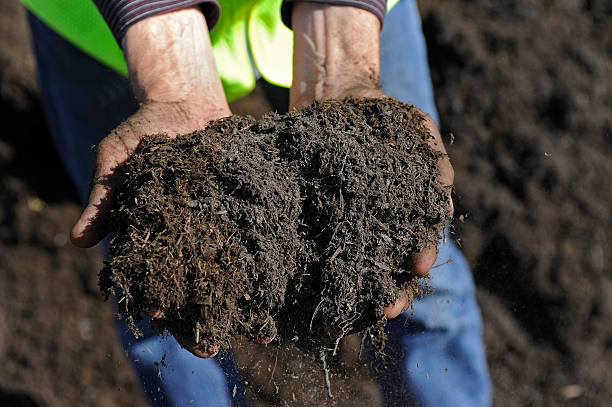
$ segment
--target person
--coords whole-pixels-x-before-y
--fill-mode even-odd
[[[118,169],[143,138],[150,134],[164,133],[174,136],[203,128],[209,121],[232,115],[216,65],[208,28],[214,25],[221,9],[216,1],[159,1],[135,0],[124,2],[97,0],[97,4],[123,50],[129,76],[129,81],[79,50],[33,15],[29,16],[38,67],[42,100],[55,144],[86,205],[70,234],[74,245],[92,247],[107,236],[106,215],[110,206]],[[437,116],[418,11],[414,0],[400,0],[386,17],[382,0],[284,1],[283,20],[294,32],[293,68],[289,107],[299,109],[321,99],[348,97],[379,97],[388,95],[417,106],[429,115],[427,125],[433,136],[432,148],[445,151],[437,127]],[[381,358],[372,353],[369,358],[387,406],[399,406],[411,402],[427,406],[489,406],[491,393],[482,339],[482,322],[476,301],[473,279],[465,260],[453,241],[442,239],[438,247],[414,255],[413,273],[428,274],[437,258],[440,265],[431,271],[434,294],[416,302],[412,312],[402,312],[405,304],[402,297],[384,309],[389,337],[387,351],[392,357]],[[162,338],[147,328],[146,320],[142,325],[145,336],[136,340],[122,322],[118,322],[121,341],[134,365],[152,405],[248,406],[239,375],[230,354],[215,359],[216,348],[202,349],[187,341],[180,346],[175,337]],[[453,172],[447,158],[440,160],[441,183],[452,186]],[[158,371],[159,355],[166,354],[167,368]],[[95,161],[91,162],[91,146],[95,144]],[[150,317],[157,317],[163,310],[153,309]]]

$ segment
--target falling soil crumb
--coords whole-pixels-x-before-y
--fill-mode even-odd
[[[234,334],[292,340],[305,349],[334,351],[342,336],[369,329],[374,336],[381,335],[384,320],[382,309],[404,292],[410,305],[413,299],[424,294],[423,283],[409,271],[411,254],[436,245],[449,217],[447,192],[437,182],[439,153],[430,149],[423,115],[418,109],[391,99],[329,101],[283,115],[269,114],[260,119],[236,116],[212,122],[205,130],[171,139],[162,135],[147,138],[123,168],[123,176],[111,215],[111,259],[100,273],[100,285],[105,295],[116,295],[120,313],[133,328],[148,310],[160,308],[164,315],[153,322],[160,333],[170,332],[183,344],[228,347]]]

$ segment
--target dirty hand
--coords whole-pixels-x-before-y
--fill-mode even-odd
[[[71,232],[71,240],[77,247],[89,247],[98,243],[108,232],[107,217],[120,169],[145,136],[164,133],[171,137],[204,128],[209,121],[231,115],[214,61],[205,18],[197,8],[187,8],[181,10],[151,17],[133,24],[127,31],[122,41],[130,78],[136,98],[142,103],[138,111],[114,130],[96,147],[93,179],[87,204]],[[216,353],[216,349],[200,349],[189,339],[177,338],[183,347],[200,357],[211,357]],[[152,309],[149,314],[154,318],[162,316],[162,310]]]
[[[218,109],[205,111],[191,107],[181,103],[150,102],[142,105],[138,111],[115,129],[95,147],[94,173],[90,186],[90,190],[87,204],[73,228],[71,234],[71,238],[74,244],[80,247],[90,247],[96,244],[108,234],[107,215],[112,203],[113,191],[118,181],[119,170],[143,139],[148,135],[161,134],[166,134],[172,137],[181,134],[192,132],[205,127],[208,121],[230,115],[229,110]]]
[[[362,9],[353,7],[304,2],[294,3],[292,14],[292,26],[294,33],[293,85],[290,91],[290,107],[299,109],[307,106],[316,100],[348,98],[377,98],[389,97],[379,90],[380,54],[380,22],[374,14]],[[444,154],[439,158],[440,182],[449,192],[449,209],[452,217],[453,205],[450,193],[454,178],[454,172],[447,155],[438,129],[432,118],[424,113],[426,126],[429,130],[432,137],[428,140],[431,148]],[[438,248],[427,248],[413,255],[412,272],[420,276],[427,274],[436,261]],[[386,318],[395,318],[407,308],[406,298],[401,295],[396,301],[382,310]]]
[[[142,103],[138,111],[114,130],[96,148],[94,175],[87,204],[72,230],[71,237],[74,244],[80,247],[91,247],[107,235],[106,217],[119,168],[147,135],[163,133],[172,136],[204,128],[208,121],[231,115],[214,62],[205,18],[198,9],[189,8],[148,18],[129,27],[122,41],[130,78],[136,98]]]

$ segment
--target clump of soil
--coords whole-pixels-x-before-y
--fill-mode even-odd
[[[437,181],[439,153],[431,150],[420,110],[390,99],[327,101],[287,115],[269,114],[258,120],[236,116],[211,123],[208,129],[172,139],[160,135],[147,138],[126,165],[111,219],[113,238],[110,249],[112,259],[100,273],[100,286],[105,293],[118,295],[119,312],[133,326],[150,308],[162,308],[164,317],[154,320],[155,327],[204,346],[218,344],[227,348],[231,335],[278,336],[310,346],[332,345],[337,338],[371,327],[383,320],[382,308],[396,300],[402,290],[410,300],[423,293],[418,279],[408,271],[411,254],[437,244],[448,217],[447,194]]]

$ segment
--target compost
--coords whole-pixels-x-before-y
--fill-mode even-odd
[[[207,348],[229,346],[231,335],[243,334],[252,338],[277,336],[310,347],[333,348],[344,335],[379,326],[383,318],[382,309],[404,294],[410,303],[425,290],[410,270],[413,253],[436,245],[449,218],[448,191],[438,183],[438,160],[442,154],[431,149],[424,115],[414,107],[389,99],[329,101],[283,115],[269,114],[259,120],[239,115],[213,122],[204,130],[172,139],[162,135],[146,138],[122,169],[122,179],[111,215],[111,259],[100,273],[100,285],[105,294],[116,294],[120,313],[132,327],[151,309],[160,309],[163,317],[153,320],[160,333],[170,332],[182,342]]]
[[[612,239],[612,189],[606,181],[612,177],[612,114],[612,51],[612,7],[608,0],[538,2],[519,0],[501,2],[444,0],[420,3],[442,133],[454,132],[456,142],[449,148],[456,174],[456,236],[476,275],[477,293],[484,319],[484,337],[493,385],[494,406],[554,405],[559,406],[608,406],[612,395],[612,279],[609,244]],[[97,275],[102,263],[97,249],[85,251],[70,246],[66,236],[80,209],[68,177],[54,151],[41,109],[23,9],[17,0],[0,1],[0,104],[5,114],[0,145],[0,315],[0,405],[33,406],[146,406],[131,365],[136,361],[127,359],[117,343],[112,304],[102,302],[97,285]],[[253,407],[325,405],[383,406],[384,391],[366,374],[359,377],[350,369],[346,379],[332,378],[333,403],[328,397],[320,367],[304,362],[304,354],[297,347],[290,352],[275,346],[260,346],[245,340],[232,348]],[[231,105],[234,113],[262,115],[265,111],[286,108],[289,95],[274,99],[265,83],[259,83],[252,95]],[[339,345],[347,364],[369,372],[357,358],[359,341],[348,335]],[[410,374],[425,374],[421,369],[411,366]],[[173,374],[171,368],[161,368],[162,375]],[[350,390],[344,399],[337,389]],[[316,404],[311,396],[320,393]]]

